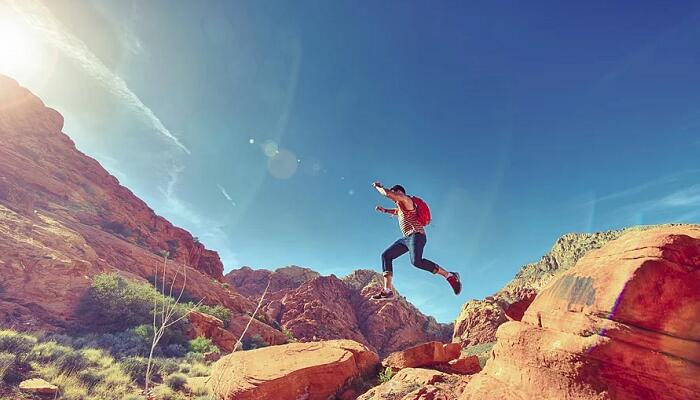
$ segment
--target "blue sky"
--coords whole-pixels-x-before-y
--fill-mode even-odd
[[[341,276],[357,268],[380,269],[380,253],[400,235],[396,221],[372,211],[376,204],[388,206],[369,185],[376,179],[388,185],[399,183],[431,204],[435,223],[429,228],[425,256],[462,275],[465,291],[457,299],[444,281],[412,267],[407,258],[396,262],[396,288],[424,311],[444,322],[453,320],[465,300],[487,296],[511,279],[522,264],[538,260],[563,233],[595,231],[638,224],[700,221],[700,4],[691,1],[663,2],[433,2],[293,2],[33,1],[0,2],[1,21],[21,32],[0,45],[0,72],[14,77],[67,117],[65,129],[82,151],[94,157],[157,212],[190,231],[222,256],[227,271],[236,267],[273,268],[293,264]]]

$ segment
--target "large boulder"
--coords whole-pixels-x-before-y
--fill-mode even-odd
[[[700,314],[700,225],[686,225],[629,231],[600,249],[588,253],[571,269],[560,275],[542,290],[527,310],[522,320],[507,322],[498,329],[493,355],[482,373],[474,376],[460,399],[671,399],[700,398]]]
[[[464,304],[455,322],[452,341],[461,342],[464,348],[472,346],[494,342],[496,338],[496,331],[500,325],[510,320],[519,321],[535,297],[537,293],[559,275],[572,267],[587,253],[598,248],[630,231],[638,231],[648,229],[653,226],[639,226],[623,229],[592,233],[569,233],[559,238],[548,253],[535,262],[522,266],[517,275],[500,290],[494,294],[482,300],[470,300]]]
[[[400,370],[406,368],[428,367],[441,364],[445,364],[460,357],[461,346],[457,343],[444,344],[440,342],[434,341],[435,342],[424,343],[399,352],[395,352],[389,355],[382,363],[385,367],[389,367],[395,370]]]
[[[321,342],[296,343],[234,353],[224,357],[215,364],[209,384],[216,395],[221,399],[234,400],[253,400],[266,399],[289,400],[303,399],[310,400],[325,400],[340,393],[357,379],[378,373],[379,356],[360,343],[348,340],[333,340]]]

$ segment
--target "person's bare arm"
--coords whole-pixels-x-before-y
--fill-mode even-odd
[[[398,212],[397,208],[387,209],[381,206],[377,206],[375,209],[380,212],[387,213],[387,214],[396,215]]]
[[[387,189],[383,187],[381,183],[377,182],[374,182],[373,185],[378,192],[382,195],[396,202],[400,202],[405,205],[408,198],[407,196],[401,193],[397,193]]]

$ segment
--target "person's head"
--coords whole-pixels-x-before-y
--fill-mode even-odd
[[[406,193],[406,192],[403,186],[399,185],[393,185],[390,190],[393,192],[399,192],[405,195]]]

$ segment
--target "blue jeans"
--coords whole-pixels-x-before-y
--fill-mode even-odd
[[[400,238],[382,253],[382,268],[385,275],[393,275],[393,268],[392,264],[393,260],[409,251],[411,263],[416,267],[435,274],[438,270],[438,265],[431,261],[423,258],[423,249],[427,242],[427,238],[425,234],[418,233],[414,233],[406,237]]]

